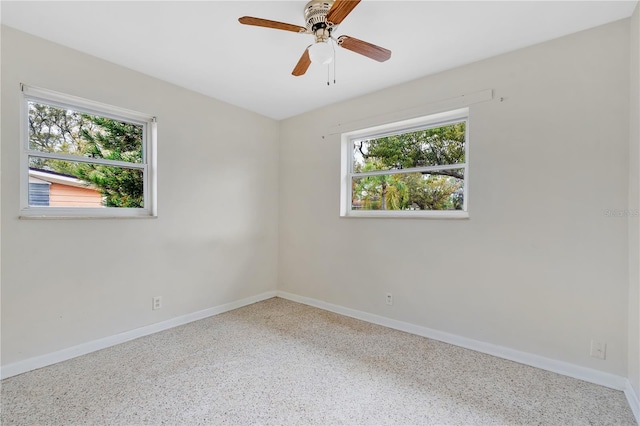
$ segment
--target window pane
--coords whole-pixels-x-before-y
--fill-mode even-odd
[[[29,148],[36,151],[68,154],[85,157],[100,158],[137,163],[142,163],[143,135],[143,126],[120,121],[29,101],[28,105],[29,115]]]
[[[378,170],[392,170],[441,165],[463,164],[465,160],[465,148],[466,122],[461,122],[435,128],[431,128],[373,139],[358,140],[353,142],[353,169],[354,173]]]
[[[414,173],[357,177],[352,178],[352,210],[462,210],[464,197],[464,169],[454,169],[428,173]]]
[[[29,157],[29,206],[72,207],[110,207],[143,208],[143,170],[88,163]],[[49,204],[42,204],[46,198]],[[37,188],[35,184],[41,184]]]

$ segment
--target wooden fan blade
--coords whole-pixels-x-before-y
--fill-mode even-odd
[[[344,48],[360,54],[375,60],[379,62],[383,62],[391,58],[391,51],[376,45],[355,38],[344,35],[338,38],[337,41],[338,45]]]
[[[306,28],[296,25],[290,24],[258,18],[245,16],[238,19],[241,24],[248,25],[264,27],[275,29],[284,30],[298,33],[301,32],[306,32]]]
[[[309,56],[308,48],[307,48],[302,55],[299,60],[292,72],[292,75],[296,76],[300,76],[305,74],[309,67],[311,63],[311,60]]]
[[[326,20],[336,25],[340,24],[358,4],[359,4],[360,0],[336,0],[329,11],[326,16]]]

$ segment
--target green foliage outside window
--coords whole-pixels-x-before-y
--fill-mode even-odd
[[[461,165],[460,167],[427,171],[387,174],[360,177],[354,176],[352,183],[352,208],[366,210],[462,210],[463,202],[466,122],[454,124],[373,139],[367,139],[354,142],[353,168],[355,173],[363,173],[375,171],[395,171],[420,167]]]
[[[44,152],[66,154],[88,158],[112,160],[140,164],[143,159],[143,126],[41,104],[29,102],[29,143],[31,149]],[[143,208],[143,175],[142,170],[118,166],[33,157],[31,157],[30,168],[72,176],[88,183],[101,192],[106,207],[116,207]]]

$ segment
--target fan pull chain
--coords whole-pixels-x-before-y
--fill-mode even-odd
[[[333,82],[335,86],[336,83],[336,56],[335,41],[333,40],[332,39],[333,57],[333,64],[334,78]]]
[[[336,57],[335,40],[332,38],[329,39],[333,50],[333,61],[332,59],[333,67],[333,83],[335,86],[336,82]],[[331,64],[327,64],[327,86],[330,86],[330,70]]]

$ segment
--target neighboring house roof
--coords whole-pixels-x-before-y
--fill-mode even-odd
[[[50,184],[52,183],[35,177],[34,177],[30,172],[29,177],[29,183],[42,184],[52,185]]]
[[[78,179],[74,176],[38,169],[29,168],[29,183],[54,183],[83,188],[96,189],[93,185],[85,181]]]

